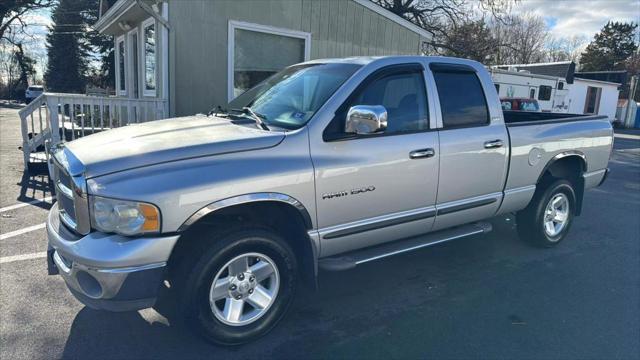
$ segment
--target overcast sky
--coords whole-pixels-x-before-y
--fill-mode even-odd
[[[610,20],[626,22],[640,22],[640,0],[521,0],[511,9],[514,13],[519,14],[531,12],[544,18],[551,30],[553,35],[560,37],[583,36],[588,41],[592,40],[593,36]],[[33,14],[31,20],[38,25],[50,23],[50,14],[44,11],[37,14]],[[47,28],[33,29],[35,33],[45,32]]]
[[[610,20],[625,22],[640,22],[640,0],[520,0],[511,10],[517,14],[532,13],[540,16],[545,20],[551,31],[552,35],[559,38],[575,36],[580,36],[584,38],[584,46],[593,39],[594,35]],[[27,42],[27,51],[39,61],[37,69],[40,76],[45,62],[46,52],[45,43],[46,25],[51,24],[50,11],[41,11],[29,16],[26,23],[35,25],[29,27],[28,32],[32,35],[31,40]]]
[[[531,12],[544,18],[555,37],[585,36],[588,41],[592,40],[594,35],[610,20],[625,22],[640,22],[640,0],[521,0],[512,10],[516,13]]]

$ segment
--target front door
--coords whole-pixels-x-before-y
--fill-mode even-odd
[[[442,127],[439,131],[440,145],[440,176],[437,203],[437,214],[434,230],[479,220],[492,216],[497,210],[500,204],[508,165],[508,135],[500,116],[492,117],[480,79],[472,68],[452,68],[432,66],[432,72],[439,99],[442,122]]]
[[[318,225],[321,238],[321,256],[326,256],[422,233],[428,232],[433,224],[438,176],[438,132],[429,130],[429,111],[422,64],[386,67],[367,77],[337,112],[334,119],[325,132],[324,141],[312,142],[311,155],[315,169]],[[348,109],[356,105],[383,105],[389,114],[387,128],[378,134],[344,137],[344,123]]]

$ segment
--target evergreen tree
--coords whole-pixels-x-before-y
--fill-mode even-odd
[[[621,70],[625,68],[625,64],[639,46],[635,41],[635,32],[638,25],[634,23],[622,23],[609,21],[599,33],[595,35],[594,39],[587,47],[583,53],[580,60],[582,71],[592,71]]]
[[[444,43],[441,47],[443,48],[442,54],[448,56],[461,57],[470,59],[485,63],[491,63],[494,55],[498,50],[499,42],[493,35],[490,28],[484,20],[479,20],[466,22],[459,26],[451,26],[450,30],[443,37]]]
[[[44,77],[48,90],[56,92],[84,92],[88,67],[88,49],[85,42],[86,24],[82,13],[86,8],[86,0],[59,0],[53,11],[52,18],[54,25],[48,29],[47,41],[48,63]]]
[[[90,53],[93,57],[93,63],[100,63],[99,67],[94,70],[91,79],[92,85],[104,88],[115,88],[115,61],[114,42],[112,36],[101,34],[91,27],[99,18],[100,0],[84,0],[86,4],[85,7],[86,11],[83,12],[83,17],[86,24],[90,27],[85,35],[86,41],[90,48]]]

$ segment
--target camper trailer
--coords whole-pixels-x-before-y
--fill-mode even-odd
[[[557,112],[564,113],[568,112],[569,105],[566,99],[568,93],[566,81],[561,78],[544,75],[533,74],[525,70],[512,71],[493,68],[489,70],[500,98],[528,98],[537,100],[541,111],[546,112]]]

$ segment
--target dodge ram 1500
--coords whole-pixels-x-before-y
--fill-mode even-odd
[[[52,166],[58,201],[48,216],[49,272],[61,275],[75,297],[90,307],[115,311],[134,310],[153,306],[162,286],[176,296],[180,317],[210,341],[233,345],[257,338],[275,326],[289,306],[299,283],[314,285],[318,269],[345,270],[369,261],[492,230],[488,218],[514,211],[520,236],[536,245],[550,248],[563,240],[583,205],[583,193],[605,181],[613,141],[611,124],[606,117],[527,112],[504,112],[490,76],[480,63],[444,57],[394,57],[315,60],[288,67],[209,114],[149,122],[106,131],[53,147]]]

